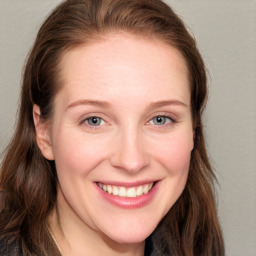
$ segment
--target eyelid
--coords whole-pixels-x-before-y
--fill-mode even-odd
[[[103,118],[101,114],[97,113],[91,113],[89,114],[84,116],[80,119],[79,120],[79,125],[85,125],[87,128],[92,129],[96,129],[101,127],[101,126],[106,124],[107,122],[105,118],[104,117]],[[103,124],[94,126],[87,123],[86,121],[91,118],[93,118],[93,117],[101,119],[104,123]]]
[[[103,125],[105,123],[104,119],[100,118],[102,117],[93,116],[91,117],[89,117],[84,120],[88,125],[93,127],[97,126],[101,126],[103,121]],[[92,118],[99,119],[100,120],[100,124],[99,125],[95,125],[89,124],[89,120],[92,119],[94,119]]]
[[[153,122],[152,124],[155,125],[159,126],[163,126],[169,123],[170,122],[172,122],[173,124],[174,120],[170,117],[165,115],[158,115],[154,117],[149,121],[149,123]],[[157,117],[166,118],[164,119],[169,120],[167,121],[163,124],[161,125],[162,124],[158,124],[158,125],[154,123],[154,120],[155,118],[159,118]]]
[[[157,113],[153,113],[155,114],[150,116],[152,117],[144,124],[155,126],[158,130],[158,128],[162,128],[168,126],[168,125],[172,125],[178,122],[177,119],[177,118],[174,114],[167,112],[161,112]],[[83,116],[83,117],[79,119],[78,123],[80,124],[78,125],[83,125],[90,129],[98,129],[102,127],[103,125],[107,125],[110,123],[105,119],[107,119],[104,114],[98,113],[90,113]],[[157,125],[149,123],[152,122],[154,118],[158,117],[158,116],[167,118],[171,122],[168,122],[162,125]],[[95,126],[89,124],[85,121],[93,117],[100,118],[104,123],[99,125],[95,125]]]
[[[153,115],[151,117],[147,123],[148,123],[154,119],[154,118],[159,117],[157,116],[164,117],[170,119],[170,120],[172,123],[176,123],[177,121],[177,117],[173,114],[165,112],[159,112],[161,113],[156,113]]]

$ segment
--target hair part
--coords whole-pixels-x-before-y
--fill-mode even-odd
[[[43,255],[48,255],[50,250],[55,255],[59,255],[50,238],[46,225],[47,216],[56,202],[56,186],[57,180],[54,162],[48,160],[43,157],[36,143],[36,138],[32,112],[33,104],[37,104],[40,108],[42,121],[47,121],[51,119],[54,107],[54,98],[61,87],[60,76],[60,61],[65,52],[77,47],[105,39],[113,33],[127,33],[150,39],[160,40],[176,48],[183,56],[188,69],[191,95],[191,107],[195,137],[195,145],[192,153],[189,174],[187,184],[181,196],[149,238],[152,242],[155,252],[192,256],[203,255],[224,255],[224,247],[221,229],[218,221],[214,195],[214,181],[215,177],[209,162],[205,147],[201,116],[207,97],[207,81],[204,63],[198,50],[195,41],[186,29],[181,19],[166,4],[159,0],[66,0],[57,7],[45,21],[39,31],[37,37],[26,64],[24,72],[18,123],[13,139],[9,145],[1,167],[2,171],[0,185],[5,194],[4,210],[1,214],[0,223],[0,236],[7,235],[15,235],[22,238],[23,249],[29,256],[38,251]]]

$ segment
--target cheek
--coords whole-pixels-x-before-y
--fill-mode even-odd
[[[158,160],[172,175],[187,173],[189,167],[191,155],[191,152],[193,148],[193,136],[181,134],[177,134],[179,135],[172,136],[172,138],[167,139],[162,143],[155,148],[159,149],[156,152]]]
[[[77,174],[78,175],[86,175],[102,161],[104,153],[105,153],[102,146],[103,141],[93,138],[84,136],[84,134],[64,133],[59,133],[56,142],[54,146],[54,150],[56,166],[59,173],[67,172],[71,175]]]

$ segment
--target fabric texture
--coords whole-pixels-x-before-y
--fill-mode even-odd
[[[22,248],[21,244],[18,240],[12,239],[14,240],[0,239],[0,255],[3,256],[23,256],[22,252]]]

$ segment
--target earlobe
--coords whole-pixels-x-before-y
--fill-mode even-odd
[[[42,154],[46,159],[50,160],[54,160],[54,154],[50,138],[49,123],[47,122],[42,121],[41,116],[40,108],[38,105],[34,104],[33,107],[33,118],[35,127],[36,135],[36,141],[39,148]]]

